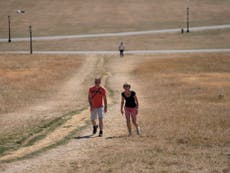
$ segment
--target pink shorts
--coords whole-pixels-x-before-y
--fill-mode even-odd
[[[130,119],[130,116],[132,119],[136,119],[137,115],[137,108],[130,108],[126,107],[124,108],[125,112],[125,115],[127,119]]]

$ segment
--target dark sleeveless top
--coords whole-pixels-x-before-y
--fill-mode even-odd
[[[125,100],[125,107],[131,108],[135,108],[137,106],[135,101],[134,96],[136,96],[136,93],[133,91],[131,91],[131,94],[128,98],[125,94],[125,92],[122,92],[121,96],[122,94],[122,98],[123,96]]]

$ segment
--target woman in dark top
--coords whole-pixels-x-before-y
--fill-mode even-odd
[[[129,134],[130,137],[131,133],[131,122],[130,120],[131,118],[134,125],[136,128],[137,134],[140,135],[140,128],[137,123],[138,105],[138,100],[135,92],[130,90],[131,86],[130,84],[126,83],[123,86],[124,90],[125,91],[121,93],[121,111],[122,115],[123,115],[125,111],[125,113],[127,125],[128,130]]]

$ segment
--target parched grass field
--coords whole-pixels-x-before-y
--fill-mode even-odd
[[[71,172],[125,172],[144,172],[148,173],[157,172],[164,173],[168,172],[173,173],[226,173],[230,170],[229,163],[229,155],[230,149],[229,133],[230,121],[229,117],[230,107],[230,66],[230,55],[226,53],[220,53],[216,54],[193,54],[149,55],[144,56],[130,55],[122,58],[115,56],[92,57],[91,61],[98,58],[104,62],[103,66],[110,75],[106,86],[113,92],[112,100],[115,100],[109,106],[110,113],[105,118],[105,136],[102,138],[91,138],[73,139],[67,144],[44,154],[27,160],[16,163],[21,170],[32,170],[39,172],[42,165],[44,171],[48,170],[60,172],[64,171]],[[128,137],[122,117],[119,112],[120,96],[122,82],[127,81],[131,82],[132,88],[136,91],[140,104],[138,119],[142,130],[142,135],[139,137],[134,134],[132,137]],[[74,56],[67,57],[57,57],[63,64],[69,64],[68,60],[77,67],[82,63],[79,59],[73,60]],[[0,148],[4,151],[4,146],[12,145],[12,143],[2,143]],[[54,160],[45,160],[48,156]],[[53,60],[57,63],[56,55]],[[33,67],[32,63],[26,65]],[[58,160],[53,162],[58,155]],[[41,65],[44,60],[41,57]],[[10,67],[12,62],[6,66]],[[59,158],[62,152],[63,157]],[[85,154],[82,157],[79,153]],[[52,61],[52,57],[47,60]],[[50,87],[54,84],[49,83]],[[17,169],[17,166],[11,169]],[[80,97],[79,101],[84,98]]]
[[[180,28],[186,26],[186,9],[188,5],[186,0],[121,0],[68,0],[64,1],[60,0],[53,1],[45,0],[40,0],[35,3],[29,0],[20,1],[14,0],[0,0],[0,37],[8,38],[8,22],[7,16],[11,15],[12,37],[28,36],[28,26],[31,25],[33,26],[34,35],[38,36],[61,35],[76,34],[97,33],[112,32],[129,31],[172,28]],[[200,26],[222,24],[228,23],[230,15],[229,8],[230,0],[224,0],[219,1],[213,0],[190,0],[189,4],[190,10],[190,14],[191,26]],[[19,9],[25,10],[26,14],[17,14],[15,11]]]
[[[68,172],[112,172],[181,173],[229,173],[230,147],[230,57],[228,53],[205,54],[138,55],[128,55],[122,59],[117,56],[91,56],[59,55],[0,55],[0,155],[28,145],[32,145],[45,137],[49,138],[49,132],[60,126],[68,115],[77,114],[87,106],[87,90],[96,74],[102,74],[107,77],[106,87],[114,94],[110,99],[111,114],[105,121],[105,136],[100,140],[92,138],[75,141],[70,139],[68,148],[60,146],[58,156],[50,154],[51,160],[46,160],[42,163],[40,159],[48,153],[42,153],[42,156],[17,163],[22,171],[25,164],[31,169],[40,171],[41,164],[45,170],[68,170]],[[11,0],[0,0],[0,38],[8,38],[7,16],[11,15],[12,37],[28,37],[28,25],[33,25],[33,36],[44,36],[114,32],[147,30],[186,27],[186,10],[188,0],[86,0],[82,1],[78,0],[55,1],[41,0],[35,2],[28,0],[21,1]],[[120,41],[125,42],[126,50],[171,49],[196,49],[229,48],[230,40],[229,29],[210,31],[194,32],[183,34],[177,33],[171,34],[149,35],[122,37],[96,38],[34,42],[34,50],[116,50]],[[189,0],[191,26],[200,26],[228,24],[230,16],[230,0]],[[119,113],[120,88],[126,80],[129,80],[140,101],[139,120],[142,131],[142,136],[125,137],[125,127],[117,117]],[[24,42],[0,43],[0,51],[15,50],[28,50],[29,44]],[[73,155],[61,158],[59,154],[66,151]],[[25,10],[26,14],[16,14],[17,9]],[[0,171],[8,168],[7,164],[0,167]],[[80,152],[85,154],[81,159]],[[116,134],[108,137],[107,134]],[[14,166],[14,162],[8,166]],[[107,129],[112,131],[107,133]]]
[[[8,148],[14,148],[20,145],[22,141],[26,141],[28,136],[32,136],[36,133],[50,127],[57,125],[63,120],[59,118],[70,112],[77,109],[76,105],[78,104],[76,100],[74,100],[70,103],[65,103],[68,97],[68,94],[62,93],[60,96],[60,92],[65,85],[78,71],[83,62],[83,58],[76,56],[46,56],[36,55],[32,56],[28,55],[0,55],[0,111],[0,124],[1,128],[0,133],[0,154]],[[54,104],[48,102],[54,100],[58,104],[63,100],[62,106],[58,107]],[[60,107],[67,107],[64,109]],[[57,97],[59,93],[60,97]]]
[[[194,146],[200,145],[207,146],[225,146],[229,145],[229,139],[228,139],[230,123],[229,119],[230,89],[230,76],[229,72],[230,59],[229,55],[223,54],[217,54],[201,55],[191,55],[169,56],[173,59],[152,60],[139,65],[141,66],[135,71],[135,75],[139,80],[136,82],[145,83],[144,87],[146,92],[142,93],[144,98],[143,109],[144,110],[143,115],[146,120],[144,124],[149,124],[147,133],[154,135],[152,136],[160,137],[164,136],[165,139],[179,143],[188,144]],[[151,114],[146,113],[150,110]],[[154,118],[150,117],[154,114]],[[152,118],[152,122],[148,121]],[[150,127],[154,127],[153,131]]]
[[[230,119],[229,115],[230,109],[230,58],[229,54],[197,54],[187,55],[148,56],[141,57],[131,56],[126,57],[128,62],[127,69],[134,66],[130,80],[133,88],[137,93],[140,103],[139,121],[142,129],[142,137],[135,136],[129,137],[119,136],[115,136],[108,139],[111,143],[94,151],[89,155],[88,159],[77,164],[89,163],[90,167],[78,168],[77,166],[71,171],[78,170],[85,172],[141,172],[150,173],[154,172],[163,173],[226,173],[230,171],[229,162],[230,142],[229,138],[230,132]],[[112,60],[119,64],[125,61]],[[125,69],[117,74],[125,74]],[[139,59],[138,63],[134,63],[134,59]],[[95,160],[90,158],[98,158]]]
[[[20,108],[24,108],[28,105],[29,106],[33,103],[37,102],[41,102],[48,98],[56,93],[60,86],[71,78],[73,74],[77,71],[82,62],[81,58],[75,58],[67,56],[45,56],[36,55],[32,56],[28,55],[0,55],[0,62],[1,60],[0,69],[0,80],[1,84],[0,88],[1,92],[0,106],[0,113],[8,113],[16,111]]]

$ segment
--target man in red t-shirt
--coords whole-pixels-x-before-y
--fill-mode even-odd
[[[107,105],[106,90],[102,87],[100,86],[101,82],[101,80],[100,78],[96,78],[95,81],[95,86],[89,88],[88,98],[89,106],[90,104],[91,119],[93,127],[93,134],[96,134],[98,126],[96,122],[97,117],[98,115],[99,123],[99,130],[100,128],[99,136],[100,138],[103,134],[103,112],[106,113],[107,111]],[[103,103],[104,101],[104,105]]]

